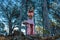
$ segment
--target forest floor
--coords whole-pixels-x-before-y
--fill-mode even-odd
[[[16,36],[17,37],[9,36],[4,37],[6,36],[0,36],[0,40],[60,40],[60,36],[48,37],[42,37],[44,38],[35,36],[34,37],[30,37],[20,36],[22,37]]]

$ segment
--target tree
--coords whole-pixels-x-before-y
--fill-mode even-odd
[[[47,1],[46,0],[42,0],[44,1],[43,6],[43,20],[44,28],[47,30],[49,30],[50,26],[49,18],[48,13],[47,5]],[[48,36],[50,35],[49,33]],[[44,36],[44,35],[43,34],[43,36]]]
[[[51,1],[48,1],[48,9],[49,9],[49,14],[51,14],[51,16],[52,18],[50,20],[52,20],[53,19],[53,21],[55,20],[55,22],[52,22],[50,21],[52,25],[50,26],[55,28],[55,32],[57,30],[59,31],[58,29],[58,23],[60,24],[60,21],[59,20],[60,20],[60,12],[59,12],[60,7],[59,7],[60,3],[57,0],[54,0],[55,1],[51,0]],[[56,22],[56,23],[55,23]],[[56,33],[57,33],[57,32]]]
[[[7,21],[9,28],[9,34],[13,33],[12,32],[12,20],[17,19],[19,18],[20,14],[20,10],[18,10],[18,6],[15,4],[11,4],[11,2],[8,2],[8,6],[7,4],[4,5],[5,2],[3,1],[4,2],[0,2],[2,3],[1,8],[4,15],[1,15],[5,18],[7,18],[5,19],[9,21]],[[12,6],[13,5],[15,6]],[[6,6],[6,7],[5,8],[5,6]]]

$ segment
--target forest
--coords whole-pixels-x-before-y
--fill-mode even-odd
[[[33,6],[34,11],[33,9],[34,13],[33,19],[34,21],[34,29],[36,33],[35,35],[37,35],[38,37],[38,35],[42,37],[45,36],[43,37],[52,36],[60,35],[60,0],[0,0],[0,35],[5,35],[3,36],[11,35],[13,32],[13,30],[15,26],[19,28],[19,32],[21,33],[22,31],[25,36],[26,34],[26,26],[22,24],[24,23],[22,23],[23,21],[28,19],[28,15],[27,15],[29,8],[30,10]]]

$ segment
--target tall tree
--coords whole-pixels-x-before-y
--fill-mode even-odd
[[[44,27],[46,30],[49,30],[49,27],[50,27],[49,17],[48,17],[47,1],[46,0],[43,0],[43,24],[44,24]],[[49,36],[49,34],[47,34],[47,36]],[[45,34],[46,35],[46,34]],[[43,35],[44,36],[44,35]]]

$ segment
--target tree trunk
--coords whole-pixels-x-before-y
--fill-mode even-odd
[[[12,33],[12,26],[11,19],[9,19],[9,35],[13,34]]]
[[[47,1],[45,0],[43,0],[43,23],[44,27],[42,28],[46,28],[44,29],[49,30],[50,24],[49,23],[48,12],[47,5]],[[47,36],[49,36],[48,33]],[[44,33],[44,32],[43,31],[43,33]],[[44,35],[43,34],[43,36],[44,36]]]

